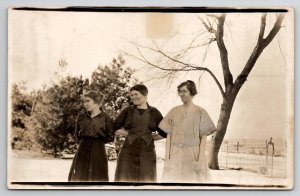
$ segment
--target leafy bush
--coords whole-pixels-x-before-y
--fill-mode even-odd
[[[125,65],[125,61],[121,55],[111,61],[110,65],[101,66],[99,65],[96,70],[91,73],[91,82],[87,79],[83,79],[82,76],[72,76],[62,73],[68,65],[65,59],[59,61],[60,70],[56,72],[56,77],[51,84],[29,94],[21,90],[22,86],[14,84],[12,90],[12,132],[11,139],[12,148],[25,149],[39,148],[40,151],[51,153],[55,156],[59,156],[61,151],[72,153],[76,152],[77,144],[77,139],[75,135],[75,128],[77,116],[84,110],[83,104],[81,100],[81,96],[85,90],[94,90],[103,96],[103,109],[107,114],[113,118],[123,109],[125,105],[129,104],[129,87],[138,81],[131,76],[135,71]]]

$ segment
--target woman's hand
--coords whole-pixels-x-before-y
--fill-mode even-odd
[[[154,140],[155,141],[160,140],[165,138],[163,137],[157,133],[152,133],[152,137]]]
[[[210,137],[214,138],[217,132],[217,130],[215,129],[211,129],[213,130],[208,131],[210,132],[206,131],[208,132],[202,131],[204,132],[200,131],[200,136],[212,136]]]
[[[215,131],[213,131],[206,136],[210,136],[211,139],[214,139],[217,133],[216,129]]]
[[[122,128],[118,130],[117,129],[116,134],[122,136],[127,137],[128,133],[128,131],[127,131],[123,128]]]

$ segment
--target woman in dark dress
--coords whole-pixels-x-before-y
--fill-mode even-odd
[[[87,111],[83,114],[79,115],[77,122],[76,129],[76,134],[80,140],[78,149],[73,161],[70,171],[68,181],[108,181],[108,164],[107,157],[105,149],[105,143],[113,141],[114,137],[113,123],[109,116],[100,110],[101,100],[99,96],[96,92],[90,91],[83,95],[84,106]]]
[[[130,89],[130,96],[134,105],[126,108],[119,114],[114,123],[114,129],[117,130],[115,134],[126,136],[126,139],[121,149],[118,158],[115,179],[116,182],[156,182],[156,155],[154,143],[154,139],[160,139],[167,136],[162,130],[158,129],[158,125],[163,118],[160,112],[156,108],[152,107],[147,104],[147,97],[148,91],[145,85],[136,85]],[[156,131],[158,131],[158,135]]]

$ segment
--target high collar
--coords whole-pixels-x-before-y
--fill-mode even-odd
[[[147,107],[149,108],[145,109],[150,111],[154,108],[151,106],[150,106],[147,102]],[[133,105],[129,107],[133,108],[131,109],[138,109],[136,105]]]
[[[92,119],[93,118],[100,117],[104,115],[104,113],[101,109],[100,111],[102,111],[96,115],[97,116],[92,117],[90,112],[86,111],[84,112],[84,116],[85,116]]]

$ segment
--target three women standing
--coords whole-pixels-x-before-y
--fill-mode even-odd
[[[154,143],[154,138],[161,139],[166,136],[167,132],[166,155],[163,176],[163,180],[169,182],[202,182],[206,180],[208,176],[208,169],[205,152],[206,144],[206,136],[217,130],[208,114],[204,109],[198,106],[193,103],[193,98],[197,93],[196,86],[193,81],[188,80],[178,86],[178,93],[184,105],[174,107],[164,118],[158,110],[147,103],[148,88],[143,85],[135,85],[130,90],[130,96],[134,105],[126,108],[120,113],[113,125],[110,118],[99,109],[101,103],[97,98],[97,93],[91,92],[84,95],[84,105],[88,112],[80,116],[77,124],[78,136],[81,138],[78,150],[73,161],[69,176],[69,181],[108,181],[108,167],[104,144],[114,139],[114,133],[127,137],[121,149],[118,157],[115,178],[116,182],[156,182],[156,155]]]

